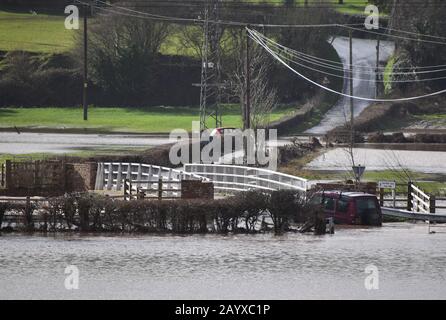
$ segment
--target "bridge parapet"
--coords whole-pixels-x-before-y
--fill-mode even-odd
[[[119,191],[123,190],[125,180],[136,181],[135,188],[144,187],[149,189],[156,188],[154,181],[160,179],[165,182],[168,188],[176,188],[180,189],[179,185],[174,183],[185,179],[194,180],[203,180],[208,181],[210,180],[197,175],[185,172],[181,170],[165,167],[147,164],[135,163],[123,163],[101,162],[98,163],[98,167],[95,186],[95,190],[110,190]]]
[[[224,192],[234,192],[252,190],[252,189],[268,191],[285,190],[295,190],[305,192],[307,191],[308,180],[302,178],[273,171],[261,168],[248,167],[232,165],[204,164],[185,164],[184,167],[185,172],[208,178],[214,183],[215,189]]]

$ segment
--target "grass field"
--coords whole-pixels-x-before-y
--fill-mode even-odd
[[[64,16],[40,14],[34,15],[30,13],[20,13],[0,11],[0,50],[6,51],[17,50],[21,50],[35,52],[61,52],[69,50],[73,46],[74,38],[74,31],[64,29]]]
[[[80,30],[66,30],[64,26],[65,15],[51,15],[39,13],[35,14],[28,12],[10,12],[0,10],[0,51],[21,50],[35,52],[50,52],[50,53],[67,51],[74,46],[74,34],[81,31],[82,25]],[[349,0],[344,0],[344,5],[339,5],[337,0],[327,0],[332,2],[335,8],[340,12],[348,14],[363,14],[367,1]],[[190,55],[194,54],[193,50],[178,48],[178,34],[173,33],[168,39],[161,49],[162,53],[167,54],[183,54]],[[259,0],[244,0],[247,2],[251,2],[259,3]],[[296,0],[296,3],[303,4],[305,0]],[[284,0],[275,0],[278,4],[283,4]]]
[[[0,128],[11,128],[15,126],[19,128],[76,129],[93,129],[99,132],[131,132],[160,133],[169,132],[173,129],[180,128],[190,131],[191,127],[192,121],[199,121],[199,111],[197,108],[183,107],[152,107],[144,109],[126,108],[103,108],[89,107],[89,121],[83,121],[81,108],[4,108],[0,109]],[[223,120],[224,126],[228,126],[241,127],[241,122],[240,110],[236,105],[227,105],[222,108]],[[278,119],[293,112],[295,109],[288,108],[284,109],[278,109],[271,114],[270,120],[273,121]],[[212,128],[212,123],[208,125]]]

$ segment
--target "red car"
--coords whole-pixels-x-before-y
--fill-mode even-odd
[[[323,192],[318,192],[311,201],[323,205],[327,217],[333,217],[336,224],[365,225],[382,226],[382,212],[377,198],[375,195],[357,192],[325,191]]]

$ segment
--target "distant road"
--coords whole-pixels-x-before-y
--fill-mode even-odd
[[[354,95],[366,98],[374,98],[376,85],[375,79],[375,75],[373,71],[376,67],[376,40],[358,39],[353,40],[353,65],[362,67],[354,69],[354,77],[361,80],[353,80],[354,91]],[[323,134],[341,125],[345,124],[346,119],[350,119],[350,98],[345,97],[341,97],[336,105],[326,113],[320,124],[306,131],[308,133]],[[349,39],[344,37],[339,37],[334,40],[333,45],[345,66],[349,65]],[[385,63],[394,52],[394,46],[393,42],[385,41],[380,41],[380,59],[381,63]],[[366,101],[355,100],[354,105],[354,114],[356,118],[364,109],[368,107],[371,103]],[[349,80],[345,80],[344,85],[343,92],[349,95]],[[347,76],[349,72],[348,68],[344,71]]]
[[[169,143],[169,135],[133,134],[76,134],[54,133],[24,133],[18,134],[15,132],[0,132],[0,153],[18,154],[41,153],[56,153],[60,154],[92,149],[109,148],[138,149],[146,147],[148,148],[164,144]]]

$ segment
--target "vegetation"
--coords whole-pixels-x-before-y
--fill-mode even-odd
[[[229,232],[248,233],[271,230],[269,226],[261,219],[269,215],[272,220],[275,233],[282,233],[290,230],[290,222],[305,222],[315,210],[309,210],[313,207],[301,196],[293,191],[276,191],[269,194],[250,192],[242,193],[238,195],[219,200],[199,200],[151,201],[144,200],[134,201],[113,200],[108,197],[86,193],[76,193],[49,199],[48,205],[39,209],[40,216],[38,221],[33,221],[37,218],[32,213],[36,207],[19,204],[0,204],[0,223],[7,211],[13,210],[24,215],[24,230],[57,231],[119,232],[130,232],[147,233],[151,232],[194,233],[203,233],[212,232],[225,234]],[[239,227],[244,224],[245,228]]]
[[[72,32],[64,28],[64,17],[60,15],[40,14],[42,13],[33,14],[29,12],[14,12],[0,11],[0,51],[25,50],[23,51],[51,53],[67,51],[73,47],[74,41]]]
[[[438,0],[430,1],[420,7],[418,0],[407,0],[405,1],[395,1],[391,18],[391,23],[394,29],[403,30],[408,33],[406,36],[395,39],[397,46],[396,58],[394,62],[394,68],[408,72],[405,74],[392,73],[392,80],[404,81],[395,84],[396,88],[410,92],[419,89],[426,91],[443,89],[445,85],[445,79],[441,80],[425,82],[403,82],[406,81],[417,81],[425,79],[438,78],[444,77],[444,72],[438,72],[439,67],[427,69],[437,69],[436,73],[414,73],[421,71],[418,67],[429,66],[440,66],[446,64],[446,48],[443,42],[444,30],[444,26],[443,22],[446,11],[446,2]],[[424,41],[415,41],[410,39],[422,40]]]
[[[388,61],[385,68],[383,78],[384,84],[384,88],[385,94],[389,94],[391,92],[392,88],[392,74],[396,58],[394,54]]]
[[[129,108],[107,108],[89,107],[89,118],[88,123],[82,119],[82,108],[0,108],[0,128],[41,128],[58,129],[62,130],[69,129],[77,129],[81,130],[85,128],[100,132],[124,132],[167,133],[174,129],[180,128],[191,131],[192,121],[198,121],[199,109],[190,107],[171,107]],[[226,105],[223,109],[223,123],[227,126],[241,127],[240,110],[237,105]],[[292,112],[294,108],[278,108],[271,115],[271,120],[276,120]]]

